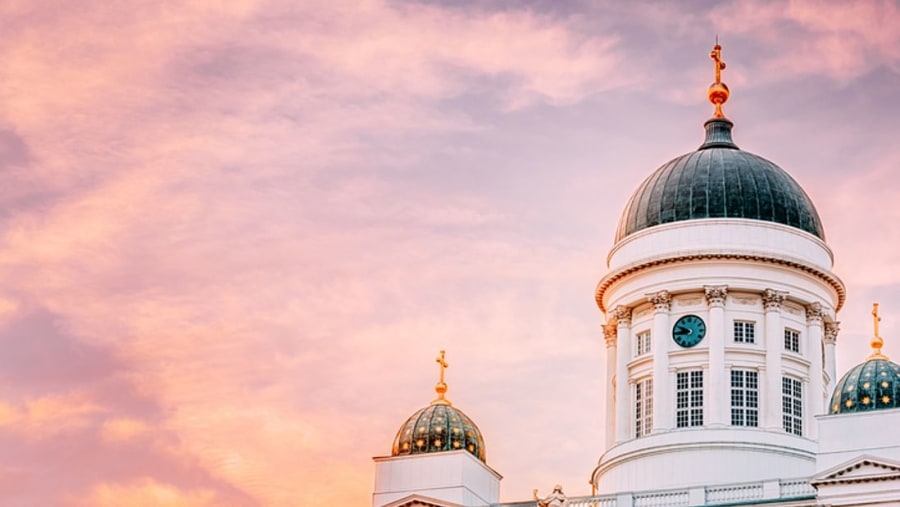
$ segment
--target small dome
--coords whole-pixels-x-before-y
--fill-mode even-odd
[[[861,412],[872,410],[890,409],[900,407],[900,366],[882,356],[871,358],[856,366],[847,372],[836,385],[831,400],[830,413],[835,414]]]
[[[392,456],[430,453],[459,450],[466,450],[485,463],[485,445],[481,432],[469,417],[446,402],[437,401],[414,413],[400,428],[394,440],[392,452]]]
[[[638,231],[658,225],[674,222],[710,218],[744,218],[778,223],[802,230],[824,239],[824,231],[818,214],[811,200],[796,181],[777,165],[759,156],[739,149],[732,140],[731,131],[734,123],[725,118],[712,118],[705,123],[706,134],[705,142],[695,151],[676,158],[660,167],[639,186],[624,209],[616,235],[617,242]]]

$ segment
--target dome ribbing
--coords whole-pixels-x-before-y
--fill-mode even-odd
[[[896,408],[900,407],[900,366],[884,358],[874,358],[866,361],[854,367],[845,374],[836,385],[831,398],[830,413],[837,414]]]
[[[448,404],[436,403],[417,411],[400,428],[394,440],[392,451],[392,456],[460,450],[465,450],[485,463],[485,445],[481,432],[470,418],[461,411]]]
[[[759,156],[739,149],[732,139],[733,122],[725,118],[712,118],[705,123],[706,135],[704,142],[697,150],[673,159],[659,168],[639,186],[627,204],[620,220],[616,236],[616,242],[641,230],[668,223],[709,218],[739,218],[766,221],[790,226],[812,234],[824,240],[824,231],[818,214],[810,198],[790,175],[775,164]]]

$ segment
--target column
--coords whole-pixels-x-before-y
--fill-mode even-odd
[[[605,436],[605,446],[607,450],[615,444],[615,412],[616,392],[615,381],[617,358],[617,325],[613,323],[608,323],[603,325],[603,329],[606,347],[606,367],[604,383],[604,391],[606,403]]]
[[[620,443],[630,439],[630,427],[629,418],[632,413],[630,409],[630,402],[628,364],[631,347],[631,310],[624,306],[619,306],[614,309],[617,324],[616,371],[615,408],[615,442]]]
[[[762,298],[765,309],[766,385],[765,383],[764,414],[763,419],[766,430],[783,431],[782,410],[782,354],[784,346],[783,337],[784,332],[781,320],[781,308],[787,293],[767,288],[763,293]]]
[[[653,432],[663,431],[671,428],[671,416],[668,404],[672,396],[668,381],[668,363],[669,341],[667,337],[669,333],[669,314],[671,306],[671,298],[668,291],[664,290],[648,295],[648,300],[655,308],[653,327],[651,336],[653,357],[653,398],[652,402],[653,410]]]
[[[805,412],[807,422],[805,435],[812,439],[817,439],[817,431],[818,427],[814,417],[824,413],[824,397],[825,388],[824,384],[823,333],[823,320],[825,313],[820,303],[813,303],[806,306],[807,330],[807,350],[809,351],[810,369],[809,397],[808,408]]]
[[[824,333],[825,356],[824,363],[824,368],[830,378],[826,393],[832,393],[837,380],[836,375],[836,367],[835,356],[836,340],[840,329],[839,322],[825,322]]]
[[[725,367],[725,303],[727,292],[727,286],[704,286],[705,293],[709,308],[709,325],[707,329],[709,375],[708,380],[709,384],[708,391],[709,395],[706,412],[707,416],[707,425],[727,425],[730,421],[726,414],[730,407],[730,396],[726,388]]]

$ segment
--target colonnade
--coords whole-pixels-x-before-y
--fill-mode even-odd
[[[634,358],[632,307],[618,306],[611,311],[609,322],[603,327],[607,350],[606,379],[607,447],[635,438],[634,427],[633,387],[635,379],[630,377],[629,364]],[[731,424],[731,364],[727,362],[726,343],[731,343],[726,321],[727,285],[703,287],[708,310],[706,336],[707,360],[695,365],[704,370],[704,427],[723,427]],[[835,346],[839,323],[825,323],[826,311],[818,302],[805,306],[806,325],[802,333],[801,355],[809,364],[808,374],[797,377],[803,382],[803,435],[813,439],[817,438],[814,416],[825,412],[824,393],[829,392],[835,381]],[[784,325],[782,314],[787,292],[767,288],[760,294],[763,306],[762,336],[765,352],[765,360],[753,368],[758,372],[760,411],[759,427],[770,431],[783,431],[782,408],[782,377],[784,373]],[[652,382],[652,433],[664,432],[675,428],[675,386],[677,370],[670,365],[672,318],[672,295],[666,290],[648,294],[646,301],[652,304],[654,314],[651,327]],[[828,374],[830,385],[824,385],[822,370]]]

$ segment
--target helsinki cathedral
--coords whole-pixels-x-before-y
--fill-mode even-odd
[[[390,456],[376,457],[373,507],[519,507],[822,506],[900,506],[900,431],[900,391],[900,367],[882,353],[877,304],[873,305],[872,353],[847,372],[836,372],[837,315],[845,301],[845,286],[832,270],[833,257],[813,201],[786,171],[763,157],[740,149],[732,136],[733,124],[721,110],[730,93],[720,75],[725,66],[718,43],[710,53],[715,65],[715,81],[707,91],[716,113],[704,123],[705,137],[697,149],[663,164],[637,188],[622,212],[615,243],[607,257],[608,270],[596,287],[596,303],[605,317],[605,449],[593,471],[586,470],[594,495],[567,498],[561,487],[521,502],[499,503],[500,476],[485,460],[485,442],[476,424],[445,398],[444,353],[438,359],[441,375],[435,400],[408,418],[399,428]]]

